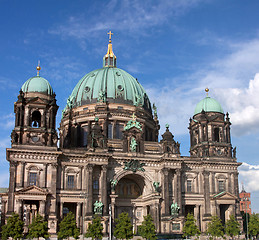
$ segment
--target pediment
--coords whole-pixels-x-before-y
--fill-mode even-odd
[[[217,200],[233,200],[238,198],[234,195],[226,191],[223,192],[219,193],[214,195],[212,198],[212,199]]]
[[[135,133],[141,133],[142,131],[142,129],[140,127],[132,126],[130,129],[126,130],[127,132],[132,133],[132,132]]]
[[[22,189],[16,192],[15,191],[15,195],[22,195],[20,194],[25,195],[25,194],[32,195],[45,195],[49,194],[48,192],[41,188],[33,185],[34,186],[30,186]]]
[[[41,97],[36,97],[34,98],[29,100],[28,103],[41,104],[47,104],[47,101],[43,99],[39,98]]]

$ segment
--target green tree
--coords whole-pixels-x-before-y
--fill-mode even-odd
[[[101,222],[101,218],[99,216],[95,216],[92,221],[93,222],[88,224],[88,228],[86,233],[85,236],[87,237],[91,237],[93,239],[101,239],[103,235],[103,226]]]
[[[251,216],[250,214],[250,219],[248,224],[248,228],[249,234],[256,237],[259,233],[259,215],[254,213]]]
[[[233,240],[233,236],[235,236],[239,235],[240,231],[240,225],[236,219],[235,219],[234,215],[231,215],[229,220],[227,220],[225,227],[226,234],[232,238]]]
[[[39,237],[47,238],[49,237],[48,230],[48,225],[47,221],[44,221],[43,217],[39,214],[37,214],[37,216],[33,218],[32,222],[28,227],[29,231],[28,232],[27,238],[30,239],[36,238],[39,239]]]
[[[80,233],[80,232],[76,225],[76,221],[72,212],[69,212],[60,223],[59,227],[58,238],[63,239],[67,238],[72,237],[76,239],[79,237]]]
[[[200,231],[196,224],[196,220],[194,218],[193,214],[188,213],[188,215],[187,215],[185,223],[183,227],[183,237],[188,237],[198,235],[200,234]]]
[[[224,231],[223,231],[224,229],[222,224],[221,221],[218,216],[212,216],[211,222],[209,222],[207,232],[209,234],[212,236],[212,240],[215,237],[223,237],[224,235]]]
[[[7,219],[7,224],[2,227],[2,240],[5,240],[9,238],[10,237],[16,240],[19,239],[23,238],[24,224],[22,220],[21,221],[18,214],[14,213]]]
[[[131,239],[133,236],[133,225],[131,224],[131,220],[129,216],[128,217],[128,213],[122,212],[119,216],[119,218],[117,219],[115,219],[116,225],[114,231],[114,236],[119,239]]]
[[[141,226],[139,226],[139,232],[142,237],[146,239],[153,240],[157,239],[156,237],[156,233],[155,226],[153,222],[152,216],[148,214],[147,216],[144,216],[144,221],[143,221]]]

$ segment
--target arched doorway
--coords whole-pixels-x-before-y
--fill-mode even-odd
[[[120,179],[117,185],[115,190],[117,197],[115,203],[115,216],[117,219],[120,213],[124,212],[128,213],[129,216],[134,227],[134,230],[137,231],[137,225],[140,225],[143,220],[143,216],[147,214],[146,211],[147,207],[145,203],[143,201],[143,195],[145,187],[145,181],[143,177],[139,175],[135,174],[129,174]]]

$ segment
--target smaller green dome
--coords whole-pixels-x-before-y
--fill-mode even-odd
[[[197,104],[194,113],[194,115],[201,113],[204,109],[205,112],[216,112],[224,114],[224,112],[220,104],[214,99],[207,96]]]
[[[35,77],[30,78],[23,84],[22,88],[21,88],[24,93],[33,92],[37,92],[44,93],[48,95],[53,95],[53,90],[49,82],[44,78],[39,76],[35,76]]]

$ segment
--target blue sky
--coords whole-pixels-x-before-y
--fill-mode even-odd
[[[144,87],[152,102],[156,102],[161,128],[160,135],[165,131],[165,123],[169,123],[176,140],[181,142],[181,155],[188,155],[189,143],[188,122],[194,111],[195,106],[205,95],[204,88],[210,87],[209,95],[220,102],[225,112],[229,111],[232,124],[232,144],[237,147],[238,162],[244,162],[240,169],[240,183],[244,182],[245,188],[252,193],[252,210],[259,213],[259,164],[258,160],[259,134],[259,29],[258,15],[259,2],[255,0],[248,1],[236,0],[181,0],[141,1],[137,0],[87,1],[52,0],[38,1],[0,0],[0,77],[1,103],[0,114],[0,186],[8,186],[8,163],[5,159],[5,148],[10,146],[10,134],[14,124],[13,104],[23,83],[29,78],[36,75],[36,64],[41,60],[41,76],[49,80],[57,96],[59,108],[57,124],[67,98],[80,78],[90,71],[102,67],[102,57],[106,53],[108,40],[107,31],[113,31],[113,48],[117,58],[117,65],[137,78]]]

